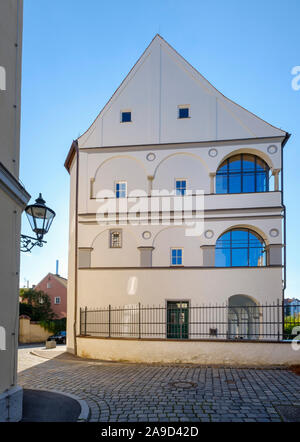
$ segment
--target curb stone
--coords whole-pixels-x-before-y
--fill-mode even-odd
[[[50,393],[54,393],[66,396],[78,402],[81,408],[81,410],[80,414],[77,419],[77,422],[87,422],[91,414],[90,409],[86,401],[75,395],[70,393],[63,392],[58,390],[42,389],[32,388],[32,390],[49,392]]]

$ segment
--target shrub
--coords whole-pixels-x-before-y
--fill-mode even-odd
[[[295,332],[292,334],[294,327],[300,326],[300,314],[293,316],[289,316],[285,317],[284,322],[284,334],[285,339],[293,339],[298,333],[299,335],[299,331],[298,331],[295,336]]]
[[[66,318],[61,318],[63,319],[46,320],[40,321],[40,325],[46,330],[53,334],[55,334],[59,332],[60,331],[65,331],[66,329]]]
[[[32,321],[48,321],[55,320],[56,316],[51,306],[51,299],[47,294],[42,291],[37,291],[33,289],[20,289],[20,295],[23,302],[20,303],[20,314],[24,314],[29,315]]]

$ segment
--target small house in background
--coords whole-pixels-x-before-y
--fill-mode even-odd
[[[284,300],[285,308],[285,316],[296,316],[300,314],[300,300],[295,298],[288,298]]]
[[[35,290],[40,291],[47,293],[51,300],[51,306],[58,319],[65,318],[67,315],[67,279],[62,277],[58,274],[48,273],[34,288]]]

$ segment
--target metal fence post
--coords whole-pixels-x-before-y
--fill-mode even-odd
[[[108,317],[109,321],[108,324],[109,326],[108,335],[109,339],[111,336],[111,305],[109,305],[109,319]]]
[[[141,339],[141,305],[140,301],[138,305],[139,321],[139,339]]]
[[[85,337],[87,333],[87,305],[85,308],[85,319],[84,324],[85,322],[84,332]]]
[[[285,309],[284,298],[282,301],[282,316],[281,314],[282,318],[282,338],[284,341],[285,337]]]
[[[279,311],[280,307],[280,303],[278,298],[277,300],[277,308],[278,312],[277,315],[278,331],[278,341],[280,341],[280,309]],[[283,327],[283,324],[282,325]],[[283,329],[282,330],[283,332]]]

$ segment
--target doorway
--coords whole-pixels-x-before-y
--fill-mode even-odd
[[[189,333],[189,301],[167,301],[167,339],[188,339]]]

